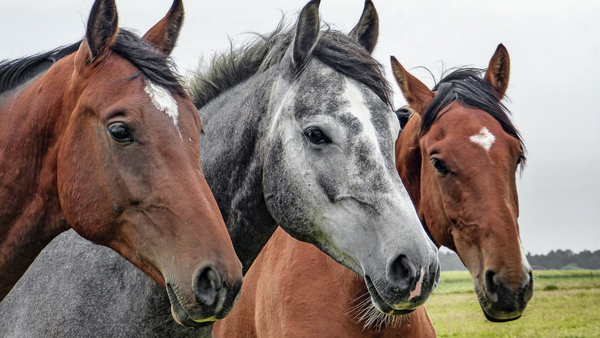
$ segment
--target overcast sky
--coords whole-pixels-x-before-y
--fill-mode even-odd
[[[546,253],[553,249],[600,250],[600,175],[596,171],[600,166],[600,114],[598,110],[600,63],[600,0],[561,1],[521,0],[421,0],[417,1],[373,0],[380,16],[380,38],[374,56],[389,69],[389,55],[395,55],[404,66],[428,85],[434,84],[429,73],[417,66],[428,67],[438,78],[443,69],[465,65],[486,67],[497,45],[503,43],[511,55],[511,76],[507,104],[528,148],[528,166],[518,181],[521,215],[519,220],[523,245],[528,252]],[[209,58],[213,52],[225,49],[229,44],[228,36],[238,43],[250,38],[245,32],[267,33],[274,28],[285,12],[291,20],[307,1],[303,0],[219,0],[187,0],[185,24],[173,55],[181,73],[185,74],[196,67],[201,57]],[[72,43],[84,36],[87,19],[94,0],[7,0],[0,2],[0,59],[15,58]],[[142,34],[167,13],[171,4],[168,0],[117,0],[121,27],[133,28]],[[322,20],[343,31],[349,31],[358,21],[364,4],[362,0],[322,0],[320,12]],[[405,102],[398,93],[394,99],[398,106]]]

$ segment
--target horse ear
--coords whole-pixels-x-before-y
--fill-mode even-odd
[[[170,55],[175,46],[177,40],[184,20],[184,9],[182,0],[174,0],[174,1],[169,11],[163,19],[162,19],[147,32],[142,38],[156,47],[166,56]]]
[[[510,61],[507,49],[500,43],[490,61],[488,68],[483,79],[493,85],[496,90],[496,96],[500,101],[504,96],[508,87],[510,72]]]
[[[91,62],[100,59],[108,53],[117,33],[118,27],[118,17],[115,0],[96,0],[92,8],[88,22],[86,34],[87,45],[91,56]]]
[[[296,33],[293,44],[293,49],[292,60],[294,65],[301,65],[309,59],[312,52],[317,43],[320,30],[320,21],[318,9],[320,4],[320,0],[311,0],[302,10],[299,17],[296,29]]]
[[[394,76],[401,90],[411,109],[417,114],[422,115],[425,111],[433,99],[435,95],[428,87],[410,73],[406,71],[404,67],[400,64],[394,56],[391,56],[391,65]]]
[[[379,21],[377,12],[371,0],[366,0],[363,12],[358,23],[351,31],[349,35],[357,40],[359,44],[363,46],[369,53],[372,53],[377,43],[379,31]]]

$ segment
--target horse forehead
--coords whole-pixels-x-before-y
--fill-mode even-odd
[[[148,80],[144,80],[144,91],[148,96],[155,107],[160,111],[166,114],[170,119],[176,127],[178,127],[179,109],[178,105],[176,101],[171,92],[164,88],[160,86],[155,84]]]
[[[439,115],[437,121],[432,125],[432,129],[442,130],[445,135],[458,135],[470,137],[473,136],[481,136],[481,138],[487,140],[498,137],[498,130],[501,126],[497,120],[486,112],[476,108],[466,107],[459,103],[454,103],[446,112]]]
[[[497,121],[490,115],[483,111],[475,109],[468,109],[469,116],[468,121],[464,126],[468,129],[464,132],[469,135],[468,139],[471,143],[484,149],[488,153],[495,144],[497,144],[498,138],[502,137],[503,132],[498,121]]]
[[[294,107],[296,118],[300,119],[311,116],[330,116],[340,123],[349,131],[350,135],[367,135],[367,138],[375,142],[379,139],[389,136],[390,130],[394,137],[399,133],[399,123],[394,131],[395,125],[390,122],[398,120],[391,109],[371,90],[365,85],[335,70],[317,59],[313,59],[295,86],[295,102]]]
[[[133,80],[141,77],[144,93],[150,100],[155,108],[166,114],[176,127],[178,126],[179,112],[179,108],[177,102],[170,91],[163,87],[153,82],[144,76],[138,68],[129,61],[118,54],[112,53],[111,56],[103,66],[103,74],[117,79],[117,83],[127,83],[122,80],[129,79]]]
[[[374,99],[369,95],[369,91],[359,87],[355,82],[345,78],[345,85],[344,90],[341,96],[344,100],[346,104],[344,108],[339,111],[340,114],[352,116],[359,122],[367,138],[374,142],[377,142],[377,140],[382,131],[377,129],[387,125],[384,114],[379,115],[376,113],[381,113],[374,104],[369,102]]]
[[[486,152],[488,155],[504,153],[507,145],[512,149],[513,145],[517,148],[519,147],[518,141],[503,130],[499,122],[493,117],[487,113],[481,110],[462,106],[463,105],[455,102],[455,105],[442,115],[438,119],[424,136],[421,141],[422,146],[426,149],[441,147],[451,147],[446,150],[456,154],[467,154],[466,149],[473,149],[478,148]],[[493,150],[495,149],[500,150],[500,153]],[[456,152],[453,150],[456,146]],[[458,149],[464,149],[459,152]]]
[[[478,133],[471,136],[469,138],[470,141],[482,147],[487,152],[489,152],[492,146],[496,140],[496,137],[491,133],[487,127],[482,127]]]

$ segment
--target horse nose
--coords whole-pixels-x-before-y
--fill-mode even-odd
[[[438,260],[436,259],[429,263],[426,267],[422,267],[420,264],[416,264],[406,254],[400,254],[390,262],[387,274],[387,278],[397,289],[404,290],[410,290],[410,294],[409,298],[420,296],[422,291],[426,290],[421,288],[423,287],[427,288],[427,285],[436,286],[439,281],[439,274],[440,268]]]
[[[218,271],[211,265],[206,265],[206,266],[199,268],[196,272],[193,279],[193,289],[195,297],[200,304],[207,306],[213,305],[217,299],[223,285],[222,279]]]
[[[519,308],[521,303],[525,303],[532,297],[532,277],[531,272],[526,273],[524,277],[519,282],[518,287],[511,289],[504,283],[500,275],[493,269],[487,269],[484,274],[485,292],[487,297],[492,303],[496,303],[506,311],[513,311]]]
[[[487,270],[484,275],[485,289],[486,295],[489,300],[493,302],[497,302],[498,300],[498,291],[500,287],[496,278],[496,272],[492,270]]]
[[[416,281],[418,272],[415,266],[407,256],[403,254],[399,254],[395,259],[393,259],[389,265],[387,273],[387,277],[390,282],[398,288],[405,290],[410,288],[411,290]]]

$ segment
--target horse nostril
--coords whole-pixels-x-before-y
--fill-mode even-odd
[[[495,272],[491,270],[487,270],[485,274],[485,281],[486,293],[489,299],[494,302],[497,301],[498,286],[495,280],[496,273]]]
[[[222,286],[222,280],[219,273],[211,266],[206,266],[206,267],[198,269],[194,276],[193,283],[193,291],[198,302],[204,304],[202,305],[211,306],[215,302]]]
[[[412,282],[415,278],[415,270],[406,255],[401,254],[390,264],[388,272],[388,279],[392,282],[396,284],[400,287],[405,288],[411,287]]]

